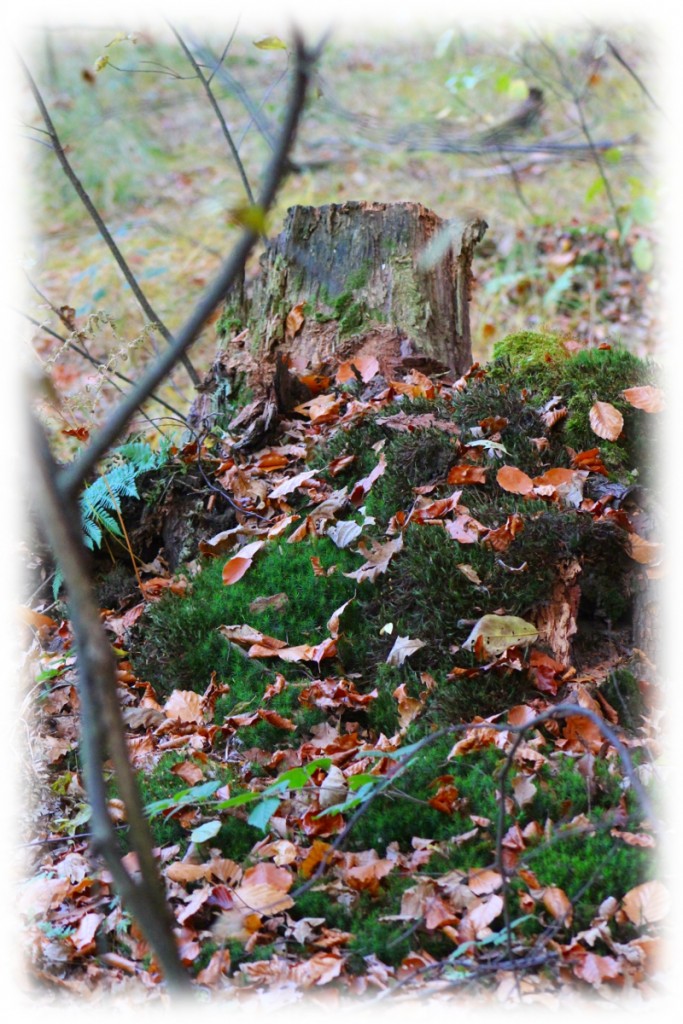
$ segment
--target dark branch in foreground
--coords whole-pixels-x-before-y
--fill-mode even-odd
[[[31,423],[39,490],[37,505],[42,526],[53,551],[57,552],[67,589],[71,620],[78,656],[78,688],[81,712],[81,750],[86,788],[91,809],[94,851],[103,857],[123,902],[134,915],[156,955],[169,987],[177,991],[185,990],[191,985],[177,952],[173,931],[173,921],[152,851],[153,841],[128,753],[116,686],[116,665],[110,642],[103,628],[91,581],[88,555],[81,536],[80,517],[76,498],[61,496],[56,486],[57,468],[42,427],[34,416]],[[109,753],[113,762],[120,794],[125,806],[130,838],[139,860],[140,880],[136,880],[124,866],[113,822],[108,811],[103,765]]]
[[[112,414],[81,456],[65,469],[59,470],[50,450],[45,432],[35,416],[30,417],[39,490],[36,508],[43,529],[63,572],[77,653],[78,689],[81,706],[81,742],[86,790],[92,813],[93,846],[104,858],[122,900],[136,918],[157,959],[169,987],[176,992],[187,992],[192,984],[181,963],[173,931],[174,920],[166,901],[164,886],[153,855],[152,839],[134,772],[130,762],[116,684],[116,663],[110,642],[104,630],[90,578],[88,553],[81,534],[78,500],[79,486],[123,430],[132,416],[184,354],[243,267],[257,234],[247,229],[213,284],[209,287],[171,346],[163,352]],[[282,181],[304,102],[309,78],[318,50],[309,51],[297,37],[294,81],[283,127],[259,202],[264,211],[270,206]],[[110,758],[125,809],[130,838],[139,860],[140,880],[125,868],[114,825],[108,811],[104,764]]]

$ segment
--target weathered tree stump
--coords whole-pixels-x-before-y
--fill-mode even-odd
[[[444,365],[457,375],[469,369],[472,360],[468,308],[473,250],[487,228],[484,221],[473,220],[454,238],[453,226],[417,202],[389,203],[349,202],[319,207],[290,207],[284,229],[269,245],[261,260],[261,273],[255,285],[249,318],[251,342],[257,341],[259,359],[270,359],[276,351],[293,353],[310,365],[354,348],[350,341],[367,333],[369,325],[385,325],[410,342],[412,350]]]
[[[213,367],[201,385],[190,415],[190,424],[198,433],[207,426],[222,426],[240,379],[245,377],[258,395],[274,385],[278,409],[286,412],[309,395],[287,396],[298,380],[285,368],[333,371],[336,364],[363,349],[378,357],[383,373],[399,364],[418,366],[430,372],[442,368],[457,376],[468,370],[472,362],[469,311],[473,252],[488,226],[483,220],[472,219],[467,224],[444,221],[418,202],[387,203],[350,202],[319,207],[290,207],[283,231],[267,245],[250,298],[241,291],[228,297],[218,328],[226,342],[219,347]]]

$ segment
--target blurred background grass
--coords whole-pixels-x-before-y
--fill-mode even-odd
[[[445,219],[482,215],[490,228],[476,258],[472,310],[474,357],[485,361],[495,340],[516,329],[551,326],[591,345],[620,341],[637,354],[659,356],[655,231],[657,186],[652,169],[652,137],[660,115],[648,85],[654,59],[647,36],[636,29],[587,27],[552,34],[464,32],[444,23],[435,32],[392,38],[343,31],[329,38],[293,157],[296,168],[286,182],[268,223],[271,235],[280,229],[287,207],[298,203],[314,205],[357,199],[419,201]],[[245,202],[245,192],[217,121],[190,66],[167,27],[95,26],[79,29],[62,26],[39,29],[28,38],[25,53],[74,166],[151,301],[171,330],[180,325],[237,235],[231,211]],[[30,94],[22,97],[28,189],[24,265],[31,280],[55,306],[72,306],[94,356],[130,374],[150,358],[155,342],[142,334],[145,321],[106,248],[48,148]],[[255,192],[269,152],[268,142],[234,89],[243,90],[266,125],[276,132],[286,98],[289,50],[259,47],[260,35],[237,33],[212,84]],[[68,417],[77,422],[100,419],[116,396],[108,385],[99,388],[90,369],[43,331],[30,332],[31,342],[61,392],[72,397]],[[472,143],[515,112],[532,88],[542,88],[545,102],[539,122],[511,140],[523,151],[443,152],[454,139]],[[227,23],[221,32],[181,31],[199,61],[211,64],[227,44],[234,26]],[[58,331],[65,331],[35,291],[26,291],[24,311]],[[188,378],[180,369],[161,393],[178,405],[192,399]],[[190,355],[200,372],[208,368],[214,348],[213,332],[207,330]],[[600,164],[587,146],[580,120],[600,145]],[[555,154],[533,149],[549,137],[566,148]],[[258,251],[249,263],[248,275],[257,271]]]

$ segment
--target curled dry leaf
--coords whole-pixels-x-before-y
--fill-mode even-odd
[[[423,704],[420,700],[410,697],[406,691],[406,684],[402,683],[394,690],[392,695],[398,701],[399,725],[402,730],[406,729],[411,722],[419,715],[423,708]]]
[[[387,665],[400,666],[404,664],[405,660],[421,648],[425,646],[424,642],[418,639],[414,639],[398,636],[386,660]]]
[[[665,406],[664,393],[662,389],[651,385],[645,385],[626,389],[621,393],[626,401],[634,407],[650,413],[662,412]]]
[[[303,484],[308,482],[317,476],[317,470],[308,470],[286,479],[279,485],[269,492],[268,498],[272,500],[288,495]]]
[[[622,432],[623,426],[623,415],[611,403],[596,401],[590,409],[589,418],[591,428],[599,437],[611,441],[616,441]]]
[[[337,804],[343,803],[346,798],[348,790],[348,784],[342,771],[334,765],[331,765],[324,780],[319,787],[318,796],[319,809],[324,810]]]
[[[287,339],[293,339],[301,329],[305,321],[304,310],[305,302],[299,302],[291,308],[286,318],[286,335]]]
[[[572,905],[564,890],[558,887],[551,886],[544,889],[543,899],[543,903],[546,908],[554,919],[561,922],[567,926],[570,926],[572,921]]]

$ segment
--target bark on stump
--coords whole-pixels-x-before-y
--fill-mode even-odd
[[[455,234],[455,223],[445,221],[417,202],[389,203],[351,202],[318,207],[290,207],[283,232],[270,243],[261,260],[261,273],[255,285],[249,318],[249,335],[259,359],[271,360],[277,352],[296,354],[298,362],[313,366],[354,351],[353,340],[367,334],[369,325],[384,325],[409,341],[413,351],[436,361],[460,376],[472,363],[469,313],[472,253],[488,227],[483,220],[472,220]]]

